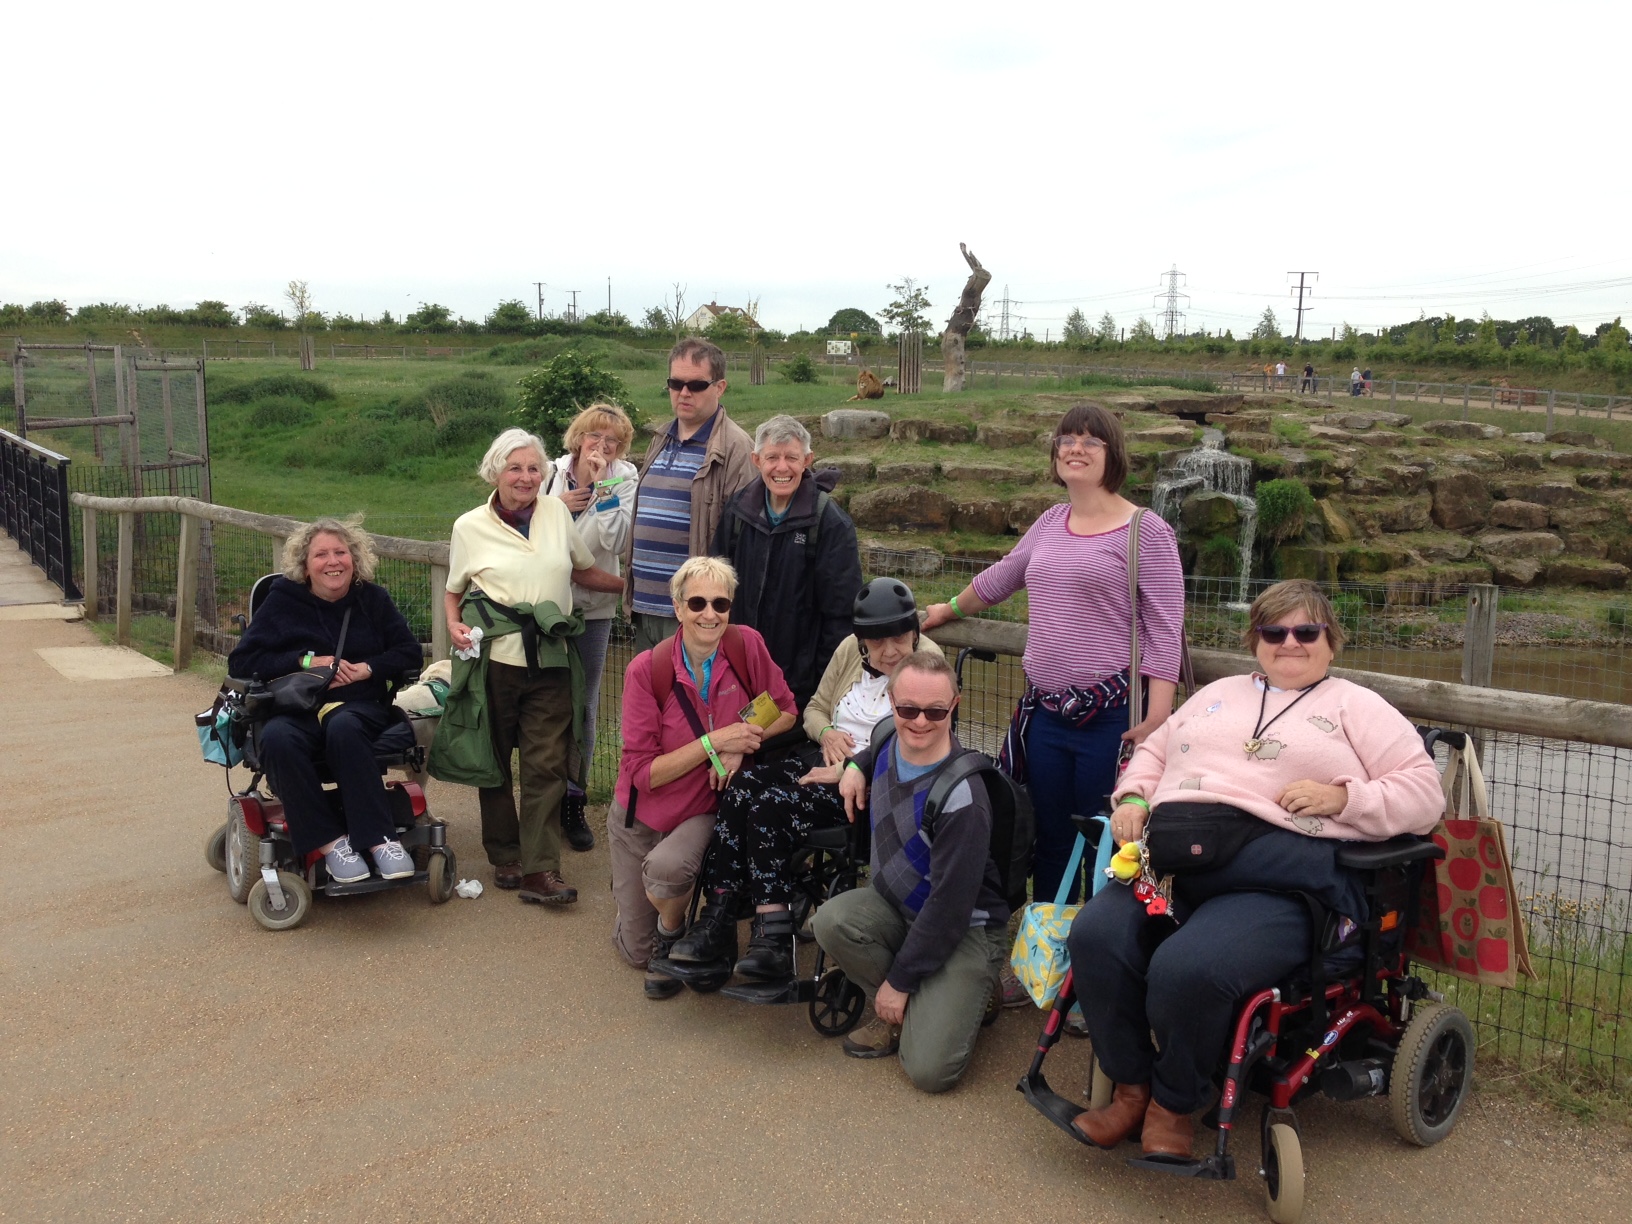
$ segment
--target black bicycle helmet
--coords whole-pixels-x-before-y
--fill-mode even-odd
[[[868,582],[857,595],[853,607],[853,621],[856,637],[863,639],[882,639],[917,630],[920,624],[912,591],[902,582],[896,578],[881,577]]]

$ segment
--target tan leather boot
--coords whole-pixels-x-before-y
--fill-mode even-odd
[[[1139,1128],[1151,1103],[1151,1089],[1149,1084],[1129,1085],[1117,1084],[1114,1089],[1111,1103],[1104,1108],[1084,1111],[1073,1120],[1073,1128],[1094,1145],[1108,1150],[1114,1148]]]
[[[1142,1136],[1142,1148],[1145,1155],[1161,1155],[1190,1159],[1193,1153],[1194,1123],[1192,1114],[1171,1112],[1152,1099],[1146,1111]]]

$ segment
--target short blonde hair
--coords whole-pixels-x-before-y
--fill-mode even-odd
[[[291,581],[308,585],[307,560],[312,541],[320,534],[331,534],[342,540],[350,553],[354,567],[355,578],[360,581],[373,581],[378,563],[370,535],[360,529],[364,517],[359,513],[343,519],[322,518],[302,526],[285,541],[282,558],[283,575]]]
[[[738,583],[738,574],[730,563],[722,558],[710,556],[694,556],[685,561],[677,570],[669,582],[672,601],[678,605],[684,596],[686,586],[692,579],[711,579],[725,588],[728,596],[733,597]]]
[[[490,446],[478,466],[478,474],[485,483],[496,486],[498,478],[512,453],[519,449],[532,449],[538,454],[541,467],[549,465],[551,461],[541,438],[520,427],[512,427],[500,433]]]
[[[565,432],[564,444],[568,453],[576,454],[585,435],[598,429],[613,433],[618,438],[618,448],[614,458],[621,458],[628,450],[634,436],[634,429],[631,421],[623,409],[615,404],[596,401],[576,415]]]
[[[1242,640],[1249,650],[1255,652],[1260,640],[1258,631],[1261,626],[1278,622],[1282,617],[1301,610],[1310,616],[1312,623],[1324,623],[1326,639],[1335,656],[1347,639],[1336,612],[1327,596],[1317,584],[1309,580],[1295,579],[1278,583],[1264,590],[1253,602],[1249,610],[1249,623]]]

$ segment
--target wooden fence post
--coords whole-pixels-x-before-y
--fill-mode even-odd
[[[1391,380],[1390,395],[1390,404],[1393,405],[1395,403],[1397,390],[1398,380]]]
[[[134,551],[134,513],[123,512],[119,514],[118,533],[118,552],[116,586],[116,623],[115,642],[120,645],[129,646],[131,641],[132,595]]]
[[[1546,432],[1549,433],[1553,432],[1554,426],[1554,411],[1555,405],[1556,389],[1549,389],[1548,396],[1546,418]]]
[[[177,569],[177,580],[173,651],[173,671],[178,673],[186,670],[191,660],[193,648],[198,582],[201,520],[189,514],[182,514],[180,524]]]
[[[448,624],[446,619],[444,597],[448,575],[447,567],[433,563],[429,566],[431,593],[431,608],[430,617],[432,662],[450,657],[450,646]]]
[[[99,557],[97,533],[97,513],[94,509],[81,508],[83,544],[82,551],[84,570],[82,588],[85,607],[85,619],[93,622],[98,619],[99,606]]]
[[[1461,682],[1465,685],[1487,688],[1493,685],[1494,653],[1500,590],[1498,586],[1487,584],[1470,584],[1467,589],[1467,609],[1465,623]],[[1484,754],[1484,735],[1475,732],[1475,750],[1482,758]]]

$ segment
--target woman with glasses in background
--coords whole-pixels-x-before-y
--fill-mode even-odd
[[[1066,489],[1070,500],[1044,512],[1005,558],[985,570],[949,602],[928,608],[925,630],[984,611],[1024,588],[1029,596],[1029,637],[1022,661],[1027,681],[999,762],[1012,778],[1029,786],[1037,820],[1033,892],[1038,899],[1055,896],[1076,836],[1070,815],[1099,813],[1114,784],[1122,744],[1137,745],[1170,715],[1180,669],[1184,603],[1183,578],[1174,531],[1158,515],[1144,515],[1139,534],[1138,609],[1131,606],[1128,576],[1129,521],[1138,507],[1120,494],[1130,464],[1119,419],[1098,404],[1083,403],[1069,408],[1055,429],[1051,445],[1051,479]],[[1126,709],[1134,683],[1146,686],[1145,719],[1130,731]],[[1132,626],[1139,631],[1141,676],[1129,676]],[[1069,899],[1078,899],[1078,885],[1073,881]]]
[[[678,938],[714,824],[721,792],[731,785],[763,739],[793,728],[797,712],[792,694],[757,631],[729,624],[738,575],[726,560],[707,556],[689,558],[676,570],[670,585],[672,606],[681,631],[634,657],[626,671],[622,693],[622,757],[607,826],[615,912],[613,939],[618,952],[630,964],[647,970],[644,988],[648,999],[671,998],[683,983],[651,968],[649,962],[665,958]],[[744,720],[759,695],[767,694],[779,712],[768,727]]]

